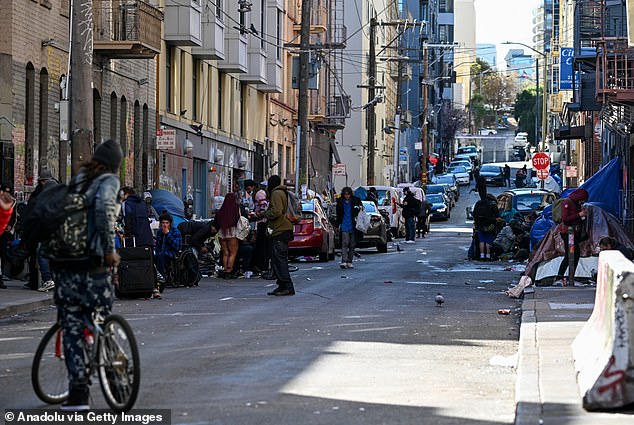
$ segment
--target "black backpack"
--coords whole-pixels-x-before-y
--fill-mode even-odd
[[[22,237],[28,249],[32,252],[41,244],[42,253],[44,257],[60,262],[84,261],[89,259],[89,236],[88,221],[89,203],[85,193],[86,189],[91,185],[87,181],[83,191],[77,191],[78,184],[56,184],[46,188],[36,198],[29,202],[23,217],[23,232]]]
[[[490,201],[486,200],[481,200],[476,203],[474,207],[473,212],[474,221],[483,224],[490,224],[494,223],[496,218],[494,209],[495,207]]]

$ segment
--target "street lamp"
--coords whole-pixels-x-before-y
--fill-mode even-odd
[[[546,138],[547,128],[547,106],[546,102],[547,82],[547,56],[545,52],[541,52],[526,44],[519,42],[514,42],[508,41],[500,44],[511,44],[520,45],[525,47],[531,50],[539,55],[543,57],[543,75],[542,79],[543,89],[542,112],[542,129],[541,134],[542,140],[541,147],[541,151],[545,151]],[[535,97],[539,98],[539,94],[537,92]],[[540,111],[536,111],[536,119],[538,112]],[[539,82],[536,82],[537,87]]]

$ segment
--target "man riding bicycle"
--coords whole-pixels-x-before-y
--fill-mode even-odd
[[[113,296],[110,267],[118,265],[120,258],[115,249],[115,224],[120,208],[118,197],[120,183],[116,174],[119,170],[122,158],[121,147],[113,140],[108,140],[97,147],[91,160],[83,165],[79,172],[72,180],[70,185],[85,193],[88,203],[88,238],[89,259],[81,262],[69,262],[51,261],[51,267],[56,281],[55,298],[60,322],[63,332],[63,346],[69,381],[69,398],[60,409],[75,411],[89,409],[89,378],[86,374],[83,344],[85,326],[90,320],[94,311],[100,309],[106,317],[112,308]]]

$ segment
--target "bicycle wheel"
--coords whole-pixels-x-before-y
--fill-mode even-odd
[[[35,392],[39,399],[49,404],[58,404],[64,402],[68,397],[68,374],[65,361],[62,340],[62,331],[60,325],[56,323],[48,330],[40,342],[35,353],[32,365],[31,376],[32,385]]]
[[[99,337],[98,358],[98,375],[105,399],[110,407],[116,411],[127,411],[132,408],[137,398],[140,384],[140,362],[137,344],[132,330],[123,317],[116,315],[109,315],[103,323],[103,335]]]

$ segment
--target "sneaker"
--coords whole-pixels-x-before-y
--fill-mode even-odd
[[[562,279],[558,279],[553,282],[552,286],[562,286],[560,287],[566,286],[565,283],[566,282]]]
[[[339,267],[342,269],[344,269],[348,268],[348,263],[341,263]]]
[[[157,289],[153,290],[152,299],[156,299],[161,300],[162,298],[160,291]]]
[[[46,281],[42,284],[42,285],[38,290],[38,291],[43,292],[47,292],[50,290],[55,288],[55,284],[54,281],[50,280]]]
[[[65,411],[85,411],[90,410],[89,397],[89,389],[87,385],[71,385],[67,401],[60,407],[60,410]]]

